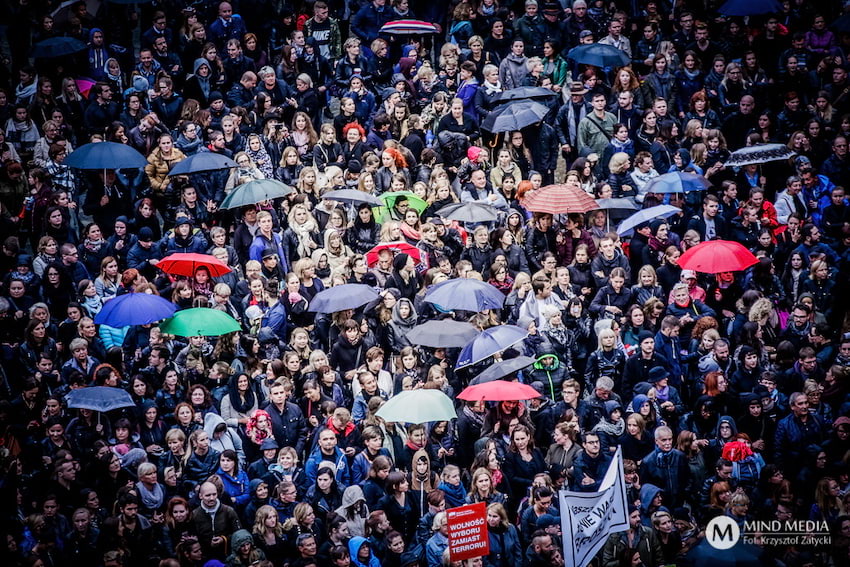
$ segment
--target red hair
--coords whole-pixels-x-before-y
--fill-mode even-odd
[[[527,193],[532,190],[533,186],[530,180],[523,180],[518,184],[516,192],[516,196],[517,200],[522,201]]]
[[[342,130],[343,136],[347,136],[348,132],[353,129],[353,130],[357,130],[360,135],[362,141],[366,137],[366,133],[363,127],[359,123],[355,122],[352,122],[345,125]]]
[[[407,163],[405,158],[403,154],[398,150],[394,148],[387,148],[382,150],[392,156],[395,163],[396,167],[401,168],[407,168]]]

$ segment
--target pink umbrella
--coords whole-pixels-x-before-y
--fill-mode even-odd
[[[91,89],[95,84],[94,81],[87,79],[76,79],[75,82],[80,94],[87,99]]]

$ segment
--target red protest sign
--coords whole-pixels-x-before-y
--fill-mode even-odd
[[[489,540],[486,519],[486,504],[482,502],[476,504],[468,505],[447,510],[448,544],[451,561],[459,561],[489,555]]]

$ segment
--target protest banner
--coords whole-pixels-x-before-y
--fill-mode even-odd
[[[451,561],[459,561],[489,555],[489,538],[486,519],[486,505],[483,501],[475,504],[458,507],[447,510],[448,544]]]
[[[618,448],[602,482],[598,492],[576,492],[563,490],[559,492],[565,565],[578,567],[586,567],[607,540],[608,535],[628,529],[628,507],[621,449]]]

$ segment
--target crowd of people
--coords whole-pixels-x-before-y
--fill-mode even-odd
[[[490,552],[468,564],[492,567],[564,566],[558,490],[597,491],[617,448],[622,450],[629,502],[629,529],[610,536],[592,563],[603,567],[693,565],[705,556],[705,526],[713,518],[822,521],[830,544],[757,546],[761,566],[832,567],[850,560],[850,302],[842,290],[850,281],[850,60],[850,34],[833,31],[850,2],[785,0],[773,14],[725,18],[714,2],[360,0],[104,3],[9,0],[3,4],[6,50],[0,69],[0,379],[0,473],[6,565],[32,567],[326,567],[449,566],[446,508],[485,502]],[[215,337],[172,337],[155,324],[117,328],[93,322],[106,303],[126,293],[158,294],[181,310],[199,306],[227,312],[243,330]],[[408,335],[420,323],[455,319],[482,330],[510,323],[528,337],[482,362],[457,369],[458,349],[418,345]],[[526,200],[555,182],[598,199],[618,198],[635,210],[670,203],[680,211],[617,234],[620,210],[551,213],[527,210]],[[421,424],[390,423],[375,414],[392,395],[419,388],[440,390],[454,400],[458,419]],[[529,356],[535,362],[505,377],[534,387],[537,399],[460,402],[456,396],[494,362]],[[482,279],[504,295],[503,309],[451,312],[424,299],[431,286],[452,278]],[[745,271],[706,274],[679,267],[682,252],[714,239],[735,240],[759,260]],[[145,168],[88,170],[64,164],[75,148],[102,142],[124,143],[147,158]],[[369,285],[380,297],[357,309],[321,314],[310,305],[320,291],[349,282]],[[126,389],[135,405],[106,412],[68,408],[67,394],[92,385]],[[529,95],[548,110],[543,119],[520,130],[495,133],[486,118]],[[274,179],[294,189],[288,196],[232,209],[220,206],[242,183]],[[230,266],[223,276],[200,267],[191,277],[175,277],[156,267],[175,252],[205,253]],[[627,66],[593,67],[567,56],[574,47],[595,42],[621,51]],[[652,193],[652,179],[670,171],[703,175],[709,188],[682,193]],[[205,152],[233,159],[237,167],[171,176],[174,165]],[[442,209],[458,202],[489,204],[498,220],[475,223],[454,221]],[[783,158],[742,166],[725,165],[733,151],[776,143]],[[433,23],[435,34],[387,34],[381,27],[399,19]],[[328,190],[362,191],[362,202],[328,200]],[[86,46],[49,54],[43,45]]]

